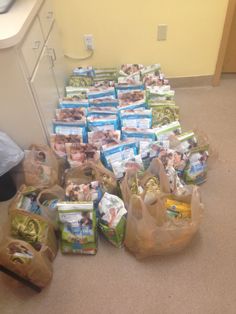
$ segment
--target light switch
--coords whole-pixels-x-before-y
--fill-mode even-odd
[[[167,25],[165,24],[159,24],[158,27],[157,36],[157,40],[159,41],[163,41],[167,39]]]

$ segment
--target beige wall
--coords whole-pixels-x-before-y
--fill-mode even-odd
[[[92,65],[100,67],[118,66],[122,63],[141,63],[145,64],[156,63],[161,63],[163,70],[168,77],[173,77],[207,75],[212,75],[214,72],[228,0],[145,0],[121,0],[117,1],[99,0],[53,0],[56,17],[61,33],[64,52],[75,56],[85,56],[87,52],[84,47],[83,34],[93,34],[95,43],[95,52],[91,59],[84,61],[78,61],[68,60],[68,69],[71,70],[74,66]],[[157,24],[168,24],[168,36],[166,41],[157,41]]]

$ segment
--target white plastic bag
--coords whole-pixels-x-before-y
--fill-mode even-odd
[[[24,155],[23,151],[18,147],[8,135],[2,132],[0,132],[0,176],[4,175],[6,173],[11,169],[17,165],[23,159]]]

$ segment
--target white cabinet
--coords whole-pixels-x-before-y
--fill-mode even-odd
[[[30,83],[38,108],[47,137],[49,138],[50,133],[52,133],[52,119],[54,118],[56,105],[58,104],[58,99],[64,95],[65,78],[64,63],[64,56],[60,47],[60,43],[58,34],[55,22],[54,23],[48,37],[48,39],[43,50],[41,54]]]
[[[64,66],[64,57],[60,45],[60,39],[57,31],[52,8],[49,0],[18,0],[0,22],[0,66],[1,70],[0,79],[0,129],[12,137],[14,141],[23,148],[27,148],[31,143],[47,143],[50,134],[52,130],[52,125],[51,121],[55,114],[55,110],[59,97],[63,96],[64,90],[65,75]],[[11,38],[7,38],[1,31],[3,26],[14,24],[12,18],[16,19],[16,15],[18,18],[18,28],[8,33]]]
[[[58,90],[58,91],[60,98],[64,96],[65,88],[65,64],[64,55],[61,48],[59,33],[56,23],[54,23],[48,38],[46,45],[48,49],[48,53],[50,54],[52,61],[53,67],[53,72]]]
[[[42,30],[45,39],[46,41],[50,29],[54,20],[54,15],[52,5],[50,1],[45,1],[45,2],[42,6],[38,14]]]
[[[53,67],[51,56],[48,54],[47,47],[45,47],[42,53],[35,72],[30,83],[34,94],[36,103],[37,103],[40,116],[47,136],[52,132],[52,120],[55,115],[55,106],[58,102],[58,91],[55,82],[54,77],[52,74],[52,65]]]
[[[24,39],[20,48],[20,52],[22,55],[22,62],[23,62],[26,69],[26,74],[27,78],[30,78],[34,70],[37,61],[43,48],[44,44],[44,39],[40,24],[38,18],[36,18],[32,24],[30,29],[28,33]]]

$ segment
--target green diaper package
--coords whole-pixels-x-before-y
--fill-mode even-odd
[[[94,207],[93,202],[59,202],[58,205],[58,210],[60,226],[61,236],[61,249],[62,253],[86,254],[91,255],[96,254],[97,250],[97,239],[96,220],[96,216]]]
[[[105,193],[99,204],[99,216],[100,214],[99,223],[99,229],[108,241],[118,248],[122,247],[124,239],[125,234],[126,220],[125,216],[127,212],[125,208],[122,200],[118,197],[109,193]]]
[[[166,102],[161,102],[149,103],[148,105],[151,110],[152,108],[152,127],[157,127],[163,125],[168,124],[174,121],[179,120],[179,107],[172,101],[164,101]]]

